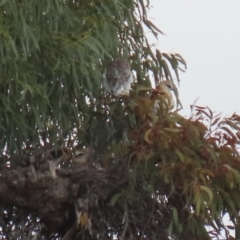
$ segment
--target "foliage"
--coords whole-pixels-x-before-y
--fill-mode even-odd
[[[54,209],[51,225],[55,215],[73,214],[71,221],[76,219],[74,208],[76,202],[85,197],[93,188],[96,200],[89,204],[88,213],[81,216],[80,227],[85,228],[76,239],[204,239],[217,238],[221,230],[225,230],[227,239],[231,239],[227,227],[222,221],[222,216],[228,213],[238,233],[239,225],[238,212],[240,201],[239,183],[240,179],[239,148],[240,117],[236,114],[224,119],[207,108],[192,106],[192,115],[188,120],[176,112],[169,112],[167,104],[151,87],[150,79],[152,74],[156,84],[164,78],[173,81],[172,70],[179,82],[179,71],[187,65],[181,55],[162,53],[157,49],[155,53],[144,35],[144,24],[156,36],[161,32],[147,17],[148,0],[96,0],[82,1],[56,0],[52,1],[22,0],[5,0],[0,3],[0,35],[2,40],[0,47],[0,122],[1,175],[0,196],[2,205],[1,232],[10,239],[40,239],[44,237],[44,228],[51,239],[56,239],[67,232],[70,226],[63,228],[55,222],[58,233],[51,232],[47,221],[42,220],[44,224],[40,224],[37,216],[28,214],[21,209],[42,209],[47,199],[45,193],[51,195],[48,185],[53,188],[59,179],[66,183],[67,199]],[[89,146],[95,150],[95,160],[99,158],[104,169],[102,173],[92,166],[82,170],[85,174],[78,176],[70,164],[62,163],[61,173],[53,178],[45,174],[45,169],[31,165],[35,156],[42,158],[49,156],[46,148],[57,145],[71,150],[74,155],[78,146]],[[105,62],[110,59],[120,57],[130,60],[136,83],[128,98],[116,98],[106,95],[101,85]],[[30,196],[40,196],[31,202],[31,208],[26,200]],[[82,187],[82,191],[71,188],[77,181]],[[92,225],[86,227],[88,219],[92,220]],[[208,231],[205,226],[211,226],[212,230]],[[42,205],[36,205],[40,198]],[[9,199],[11,190],[14,197]],[[158,109],[153,110],[157,103]]]
[[[152,167],[148,169],[150,188],[160,199],[164,199],[162,204],[172,211],[168,229],[171,233],[174,228],[178,230],[185,239],[189,233],[194,234],[194,239],[206,239],[211,236],[215,238],[219,236],[221,230],[225,230],[227,235],[230,239],[228,230],[222,220],[222,216],[228,213],[235,226],[238,226],[238,214],[240,193],[239,188],[240,167],[239,162],[239,145],[240,115],[234,114],[229,118],[221,119],[219,115],[215,116],[210,109],[196,106],[192,106],[193,111],[192,115],[189,119],[185,119],[177,113],[167,113],[163,107],[157,116],[149,115],[148,99],[140,98],[135,98],[135,115],[139,117],[139,122],[136,129],[130,132],[133,140],[132,150],[137,156],[136,161],[148,164],[154,164],[156,168],[154,172],[155,176],[155,182],[152,182]],[[212,226],[212,231],[206,232],[203,226]],[[162,185],[163,181],[166,185],[163,189]],[[229,229],[233,229],[230,225]]]
[[[157,29],[146,17],[146,10],[143,1],[104,1],[100,0],[88,1],[38,1],[34,0],[26,1],[18,1],[9,0],[1,2],[1,13],[0,22],[2,43],[0,47],[1,60],[0,65],[0,73],[1,79],[0,92],[1,96],[0,101],[1,131],[0,148],[11,152],[30,147],[36,147],[46,141],[63,143],[67,136],[72,136],[76,129],[79,136],[79,141],[90,144],[90,140],[93,136],[82,132],[90,132],[89,125],[94,126],[94,118],[102,114],[102,109],[98,99],[102,96],[101,85],[104,62],[110,58],[122,56],[131,60],[133,69],[137,74],[138,81],[147,84],[149,77],[147,73],[150,69],[156,77],[164,73],[166,77],[170,77],[170,72],[163,55],[158,51],[156,55],[152,53],[151,49],[144,35],[142,21],[157,34]],[[176,71],[181,56],[172,54],[168,58]],[[109,125],[109,132],[114,131]],[[106,117],[104,114],[103,121]]]

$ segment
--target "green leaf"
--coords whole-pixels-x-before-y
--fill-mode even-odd
[[[196,208],[195,212],[196,216],[199,216],[200,214],[202,202],[202,200],[200,196],[199,195],[196,201]]]
[[[122,194],[123,193],[116,193],[118,194],[114,194],[111,198],[110,201],[110,205],[112,206],[116,205],[115,204]]]
[[[173,128],[165,128],[163,129],[169,132],[178,133],[182,131],[181,129]]]
[[[213,200],[213,193],[211,189],[205,186],[201,185],[200,186],[201,190],[205,191],[208,195],[209,197],[209,203],[211,204]]]
[[[181,151],[180,151],[177,149],[175,149],[174,153],[175,151],[175,153],[181,161],[181,162],[185,162],[185,158]]]

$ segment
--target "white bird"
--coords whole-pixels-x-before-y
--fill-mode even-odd
[[[166,81],[159,82],[161,83],[156,87],[157,93],[158,94],[159,94],[162,99],[164,99],[168,106],[169,111],[175,107],[175,102],[173,98],[172,92],[170,91],[174,91],[174,84],[170,81],[166,80]],[[157,99],[154,104],[153,109],[154,112],[156,113],[159,108],[159,103],[161,102]]]
[[[103,86],[106,90],[116,96],[125,95],[129,95],[129,90],[131,89],[131,85],[133,81],[133,77],[130,66],[128,62],[124,60],[112,60],[107,63],[106,68],[104,75]]]

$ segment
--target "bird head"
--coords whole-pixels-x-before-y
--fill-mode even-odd
[[[93,152],[92,149],[88,148],[85,148],[81,149],[77,149],[75,152],[73,160],[73,163],[80,164],[86,163]]]
[[[174,85],[171,81],[167,80],[161,82],[160,83],[157,87],[157,89],[161,91],[161,90],[165,91],[163,90],[168,91],[174,91]]]

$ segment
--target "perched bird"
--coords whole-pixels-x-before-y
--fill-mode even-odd
[[[114,61],[109,61],[106,66],[106,69],[104,74],[103,87],[109,92],[116,96],[124,95],[128,95],[131,88],[131,84],[133,81],[133,77],[130,66],[128,62],[124,60],[112,60]]]
[[[173,109],[175,106],[175,104],[171,90],[172,91],[174,91],[174,86],[172,82],[167,80],[165,81],[160,82],[160,83],[156,88],[156,92],[165,100],[168,106],[168,109]],[[154,104],[153,109],[154,112],[156,113],[159,108],[159,100],[157,99]]]
[[[165,99],[169,105],[170,110],[171,109],[174,108],[175,104],[172,94],[173,89],[174,91],[174,86],[172,82],[167,80],[166,81],[162,81],[156,88],[159,92],[160,95],[164,98],[165,98]]]

